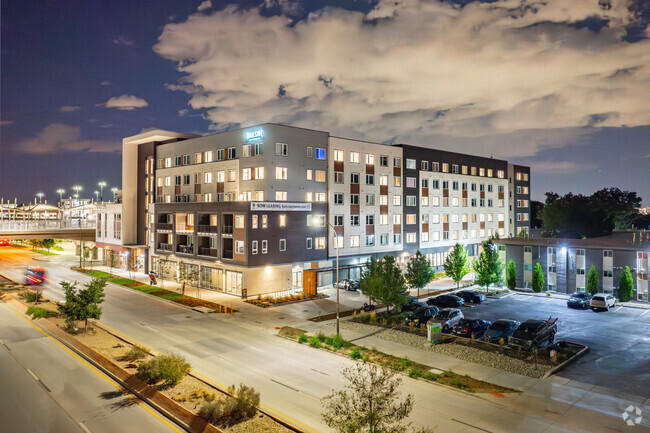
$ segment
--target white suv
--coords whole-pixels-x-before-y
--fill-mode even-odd
[[[593,296],[590,302],[590,308],[595,311],[598,309],[602,309],[607,311],[611,308],[616,306],[616,299],[612,295],[604,293],[598,293]]]
[[[465,318],[461,310],[456,308],[446,308],[439,311],[435,316],[430,319],[430,322],[438,322],[441,324],[443,333],[451,333],[453,328],[461,319]]]

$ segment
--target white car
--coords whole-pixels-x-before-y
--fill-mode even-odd
[[[437,322],[441,324],[443,333],[451,333],[453,328],[461,319],[465,318],[461,310],[456,308],[446,308],[439,311],[435,316],[430,319],[430,322]]]
[[[595,311],[599,309],[602,309],[607,311],[611,308],[616,306],[616,299],[612,295],[604,293],[598,293],[593,296],[590,302],[590,308]]]

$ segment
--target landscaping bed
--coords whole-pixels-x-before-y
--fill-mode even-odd
[[[114,275],[103,271],[92,270],[83,268],[73,267],[71,269],[93,277],[103,279],[109,282],[133,289],[141,292],[180,304],[191,307],[204,307],[212,310],[211,313],[230,312],[228,313],[238,312],[230,307],[204,300],[184,295],[176,292],[163,289],[156,286],[143,284],[130,278],[120,277]]]
[[[318,294],[314,295],[303,292],[280,297],[273,297],[269,296],[263,297],[261,295],[256,298],[245,299],[245,302],[264,308],[279,305],[295,302],[309,300],[325,298],[326,296],[322,294]]]
[[[407,375],[412,378],[421,379],[441,384],[472,393],[510,393],[518,391],[504,387],[447,371],[438,374],[431,371],[434,367],[412,361],[407,358],[401,358],[372,349],[350,343],[337,336],[329,337],[322,333],[315,335],[306,333],[299,329],[284,327],[279,331],[278,335],[294,340],[301,344],[308,344],[312,347],[327,350],[362,361],[371,362]]]

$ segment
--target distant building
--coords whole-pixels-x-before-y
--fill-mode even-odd
[[[643,207],[639,208],[639,213],[642,215],[650,215],[650,206],[645,206],[647,207]]]
[[[650,252],[650,231],[615,233],[608,236],[586,239],[532,238],[528,239],[520,238],[501,239],[496,241],[500,254],[505,261],[513,260],[517,268],[517,287],[532,287],[532,270],[536,263],[540,263],[544,271],[546,290],[568,293],[585,291],[587,274],[592,264],[596,269],[599,277],[600,291],[617,295],[618,285],[621,273],[626,266],[630,267],[635,282],[634,299],[648,301],[648,256]]]

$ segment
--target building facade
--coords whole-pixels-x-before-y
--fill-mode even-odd
[[[511,198],[528,196],[530,181],[528,168],[510,165],[505,161],[406,145],[387,145],[334,137],[325,132],[274,124],[264,124],[206,136],[196,136],[163,131],[152,131],[124,139],[122,244],[131,248],[147,247],[148,266],[159,271],[164,278],[180,279],[235,295],[253,295],[301,288],[303,270],[331,270],[338,252],[340,265],[352,269],[342,277],[358,277],[359,265],[369,258],[392,254],[403,264],[419,249],[440,269],[449,250],[458,241],[476,255],[481,242],[493,235],[506,236],[513,233],[512,208],[524,214],[529,206],[513,207]],[[332,284],[333,273],[323,271],[318,274],[318,285]],[[520,231],[530,222],[527,216],[517,227]],[[519,196],[512,191],[523,184]]]

